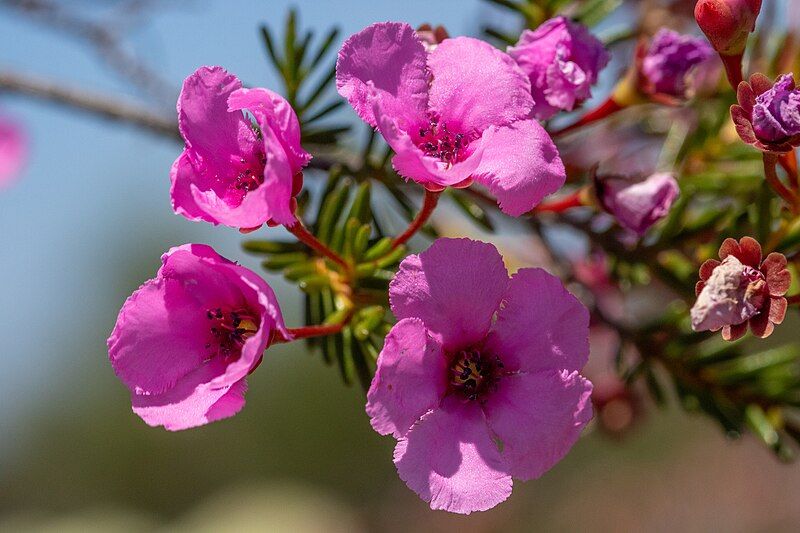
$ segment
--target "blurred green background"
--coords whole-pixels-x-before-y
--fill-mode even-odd
[[[259,370],[251,376],[247,407],[235,418],[177,434],[147,427],[131,412],[127,391],[117,380],[107,362],[105,340],[124,298],[157,269],[159,256],[170,246],[190,241],[209,242],[224,254],[255,268],[258,262],[239,251],[240,236],[233,230],[189,223],[169,211],[167,172],[180,146],[134,130],[21,99],[0,97],[0,105],[24,123],[32,142],[31,162],[17,185],[0,196],[0,347],[0,531],[341,531],[793,531],[800,522],[800,470],[780,464],[750,438],[731,444],[707,419],[652,409],[624,438],[608,438],[591,428],[567,458],[539,480],[517,484],[511,499],[494,510],[465,517],[430,511],[398,478],[391,461],[393,440],[373,433],[363,410],[363,392],[342,386],[337,371],[299,344],[271,348]],[[257,25],[263,21],[279,28],[289,1],[197,1],[148,5],[144,16],[124,34],[127,43],[177,89],[182,78],[200,64],[221,63],[251,84],[274,84],[258,40]],[[9,9],[0,9],[0,65],[135,99],[146,99],[121,77],[107,71],[89,49],[70,36]],[[334,22],[343,26],[345,36],[372,22],[389,19],[446,24],[452,34],[475,33],[486,17],[504,17],[476,0],[304,2],[295,2],[306,25],[323,29]],[[81,0],[58,5],[101,21],[125,2]],[[300,322],[300,293],[273,277],[289,324]],[[165,102],[150,101],[171,115],[174,95]]]

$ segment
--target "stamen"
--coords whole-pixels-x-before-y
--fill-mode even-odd
[[[464,133],[454,134],[448,130],[447,124],[441,123],[436,119],[431,119],[428,128],[419,128],[419,135],[420,141],[416,144],[429,156],[434,157],[449,165],[459,162],[464,157],[463,150],[467,144]]]
[[[225,312],[220,307],[206,310],[206,318],[213,323],[209,329],[215,341],[204,344],[208,352],[205,362],[217,357],[230,358],[238,357],[245,342],[258,331],[257,319],[248,310],[242,309]]]
[[[452,390],[462,394],[470,401],[478,399],[485,402],[485,395],[489,392],[497,390],[498,383],[500,375],[499,370],[504,366],[498,357],[485,355],[476,349],[467,349],[455,354],[453,363],[451,367],[451,380],[450,385]]]

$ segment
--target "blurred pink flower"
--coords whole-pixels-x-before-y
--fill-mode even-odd
[[[393,166],[401,176],[415,181],[432,190],[440,190],[447,186],[465,187],[474,180],[489,188],[506,214],[518,216],[535,207],[543,197],[558,190],[565,182],[565,171],[555,145],[541,125],[530,117],[533,106],[530,83],[526,75],[508,55],[480,40],[464,37],[446,39],[429,53],[413,29],[404,23],[379,23],[370,26],[349,38],[340,51],[337,64],[337,87],[363,120],[380,131],[394,151]]]
[[[534,30],[525,30],[516,45],[507,49],[508,53],[529,77],[534,101],[534,116],[541,120],[549,119],[560,110],[571,111],[591,96],[591,86],[597,82],[599,72],[609,63],[610,55],[601,42],[588,31],[587,27],[560,16],[545,22]]]
[[[187,146],[173,165],[171,172],[171,194],[174,211],[191,220],[198,220],[240,228],[253,228],[269,221],[291,225],[296,221],[293,212],[293,195],[297,193],[302,183],[301,170],[312,157],[300,147],[300,126],[295,112],[283,97],[264,88],[242,89],[240,80],[220,67],[201,67],[185,80],[177,105],[180,130]]]
[[[155,278],[148,281],[130,296],[122,308],[108,342],[110,360],[116,374],[131,391],[133,411],[151,426],[163,426],[169,430],[183,430],[235,415],[245,404],[246,377],[260,362],[264,351],[276,333],[289,339],[276,298],[271,288],[255,273],[220,256],[209,245],[187,244],[170,250],[162,258],[162,265]]]
[[[689,81],[696,67],[714,56],[714,50],[706,40],[688,35],[683,35],[663,27],[652,39],[648,47],[640,52],[643,56],[639,59],[641,80],[645,93],[653,95],[661,95],[671,98],[682,99],[687,97],[690,86]]]
[[[4,188],[10,185],[14,179],[18,176],[25,162],[28,148],[27,141],[21,126],[11,119],[3,115],[0,115],[0,189]]]
[[[525,480],[540,477],[567,453],[591,418],[591,383],[578,373],[588,359],[589,314],[585,307],[553,276],[540,269],[522,269],[509,279],[503,260],[493,245],[466,239],[438,239],[426,252],[406,257],[390,286],[391,307],[399,322],[391,329],[378,361],[366,408],[375,431],[398,438],[393,460],[403,481],[433,508],[464,514],[488,509],[505,500],[511,493],[513,477]]]
[[[641,181],[638,181],[616,176],[596,177],[595,182],[598,197],[604,209],[614,216],[620,225],[640,235],[644,235],[649,228],[668,214],[674,202],[680,194],[679,186],[673,175],[669,173],[656,173]]]

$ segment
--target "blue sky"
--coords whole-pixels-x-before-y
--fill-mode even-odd
[[[98,364],[87,364],[104,355],[104,341],[127,294],[159,267],[158,251],[189,241],[210,243],[223,254],[255,267],[254,261],[239,252],[240,236],[233,230],[189,222],[171,213],[168,194],[168,170],[180,146],[129,127],[104,121],[42,103],[0,94],[0,106],[25,124],[32,142],[30,162],[18,183],[0,195],[0,341],[3,370],[0,374],[0,427],[24,430],[23,415],[49,403],[69,406],[73,395],[64,392],[63,376],[69,376],[71,387],[92,388],[97,376],[84,375],[84,368],[97,372]],[[154,9],[147,23],[130,35],[131,46],[177,90],[183,78],[201,64],[221,64],[252,84],[278,87],[266,61],[257,30],[262,21],[279,28],[290,5],[299,7],[302,24],[320,29],[339,23],[346,36],[377,20],[404,20],[416,25],[428,20],[444,23],[454,34],[476,31],[486,10],[478,0],[335,1],[238,1],[164,2],[164,9]],[[85,45],[5,10],[0,10],[0,67],[56,79],[91,90],[134,97],[137,93],[101,63]],[[278,296],[291,308],[298,298],[294,289],[277,283]],[[73,355],[88,345],[97,347],[78,360]],[[76,5],[91,9],[98,3],[80,2]],[[10,433],[0,431],[0,447]],[[293,323],[300,317],[290,311],[288,319]]]

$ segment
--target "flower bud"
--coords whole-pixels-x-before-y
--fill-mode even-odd
[[[748,36],[754,29],[757,17],[761,8],[761,0],[700,0],[695,7],[695,17],[698,24],[718,53],[729,56],[741,54],[744,50]]]
[[[643,180],[634,180],[619,176],[595,176],[594,180],[597,196],[603,208],[616,219],[619,224],[641,236],[645,234],[649,228],[666,216],[680,192],[679,186],[673,175],[669,173],[656,173]]]

